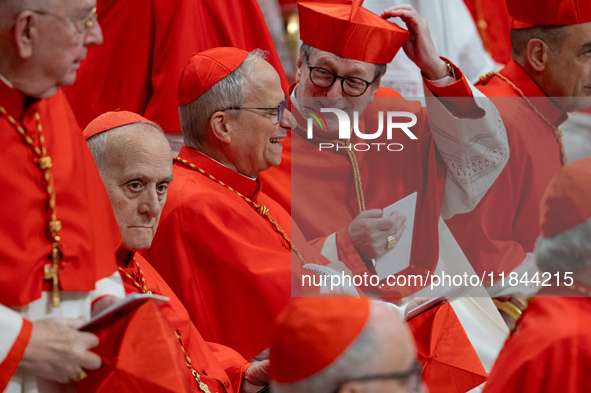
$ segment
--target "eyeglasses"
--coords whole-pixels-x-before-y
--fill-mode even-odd
[[[323,88],[329,88],[333,85],[337,78],[341,80],[341,87],[343,92],[349,96],[354,97],[358,97],[365,93],[368,87],[375,82],[375,78],[371,83],[363,79],[354,77],[346,77],[340,76],[322,67],[311,67],[309,61],[306,57],[306,63],[310,72],[310,80],[316,87]]]
[[[38,15],[47,16],[51,16],[65,23],[69,24],[73,24],[74,27],[79,34],[86,33],[97,23],[97,16],[96,7],[93,7],[90,13],[86,17],[80,18],[76,20],[43,10],[30,10]]]
[[[286,96],[283,101],[282,100],[276,108],[251,107],[231,107],[219,110],[219,111],[234,110],[265,110],[269,111],[270,115],[277,116],[277,120],[280,124],[282,122],[285,110],[287,106],[288,101],[288,97]]]
[[[413,393],[421,391],[422,384],[421,375],[423,366],[416,360],[409,369],[402,371],[378,374],[371,375],[348,379],[342,382],[335,391],[335,393],[346,383],[351,382],[367,382],[377,380],[400,379],[407,379],[407,385],[408,391]]]

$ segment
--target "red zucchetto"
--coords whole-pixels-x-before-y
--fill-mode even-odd
[[[99,116],[87,125],[82,134],[85,139],[88,139],[93,136],[112,129],[118,127],[135,123],[145,123],[150,124],[157,128],[159,128],[155,123],[135,113],[127,111],[118,111],[107,112]]]
[[[300,25],[300,33],[302,41],[315,48],[335,54],[345,58],[377,64],[389,64],[409,36],[409,32],[362,7],[363,0],[342,1],[334,0],[332,1],[317,2],[302,1],[298,2],[298,6]]]
[[[511,27],[514,29],[521,29],[531,27],[537,25],[549,25],[564,26],[591,22],[591,1],[587,0],[507,0],[508,13],[513,19]]]
[[[205,93],[216,84],[238,68],[248,56],[248,52],[241,49],[230,47],[219,47],[201,52],[193,56],[183,70],[179,81],[178,92],[178,106],[183,106],[191,102]]]
[[[280,313],[276,320],[271,333],[269,377],[273,380],[280,383],[292,383],[309,377],[324,369],[336,360],[357,338],[363,330],[369,317],[370,311],[370,302],[367,298],[324,297],[326,298],[296,298]]]

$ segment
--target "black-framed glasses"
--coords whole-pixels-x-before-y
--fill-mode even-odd
[[[422,382],[421,375],[423,367],[418,361],[415,361],[411,367],[406,370],[387,373],[376,374],[359,377],[348,379],[342,382],[334,392],[337,393],[344,384],[350,382],[366,382],[380,380],[396,379],[399,380],[407,379],[407,385],[409,392],[420,392],[422,387]]]
[[[65,23],[74,25],[75,30],[79,33],[87,33],[97,22],[98,15],[97,17],[96,7],[93,7],[90,13],[86,17],[75,20],[68,17],[65,17],[48,11],[40,10],[30,10],[34,13],[44,16],[50,16],[55,18]]]
[[[363,79],[355,77],[345,77],[335,74],[329,70],[321,67],[315,67],[311,66],[308,59],[306,57],[306,62],[307,66],[310,71],[310,80],[316,87],[323,88],[329,88],[333,85],[337,78],[341,80],[341,87],[343,92],[349,96],[356,97],[363,95],[371,84],[375,83],[375,78],[371,83]]]
[[[218,111],[235,110],[265,110],[269,112],[273,116],[277,115],[277,120],[280,124],[282,122],[285,110],[287,106],[288,100],[287,95],[279,104],[276,108],[252,107],[233,107],[225,108]]]

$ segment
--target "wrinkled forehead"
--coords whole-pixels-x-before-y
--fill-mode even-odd
[[[163,132],[159,129],[148,123],[137,122],[119,127],[109,130],[107,149],[109,153],[115,155],[124,154],[129,155],[134,154],[138,151],[164,155],[170,153],[170,146]]]

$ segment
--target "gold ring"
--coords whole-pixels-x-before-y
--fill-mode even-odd
[[[74,382],[79,382],[86,378],[87,378],[88,375],[87,374],[83,369],[78,376],[78,377],[73,379]]]
[[[389,250],[393,249],[397,244],[398,243],[398,239],[395,236],[391,235],[387,237],[387,244],[386,249]]]

